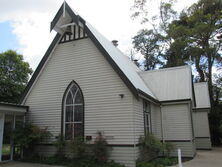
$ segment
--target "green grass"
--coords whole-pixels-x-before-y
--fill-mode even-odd
[[[2,153],[4,155],[10,154],[10,144],[3,144]]]

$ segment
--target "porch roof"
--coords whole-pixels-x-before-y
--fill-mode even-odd
[[[0,113],[15,114],[22,114],[22,115],[26,113],[28,111],[29,107],[27,106],[16,104],[10,103],[0,102]]]

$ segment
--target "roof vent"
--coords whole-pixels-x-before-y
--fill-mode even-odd
[[[72,29],[71,25],[69,25],[66,30],[66,32],[68,35],[72,35]]]
[[[113,45],[116,47],[118,46],[118,40],[112,40]]]

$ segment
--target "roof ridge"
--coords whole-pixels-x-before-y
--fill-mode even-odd
[[[168,71],[178,69],[184,69],[189,68],[190,69],[191,68],[190,65],[185,65],[181,66],[171,67],[165,68],[152,70],[146,71],[140,71],[139,74],[151,73],[158,72]]]
[[[41,71],[48,59],[50,54],[56,46],[61,36],[64,32],[59,29],[60,26],[57,26],[61,20],[61,18],[64,24],[68,19],[71,20],[77,24],[82,23],[85,31],[90,39],[91,39],[98,49],[116,72],[122,80],[130,90],[137,99],[141,93],[151,100],[157,102],[158,100],[156,96],[152,92],[148,86],[145,83],[142,78],[135,69],[131,63],[129,59],[125,61],[127,59],[125,55],[120,51],[105,37],[99,32],[88,22],[87,22],[80,16],[75,13],[66,2],[64,2],[55,16],[51,24],[50,30],[54,29],[58,32],[56,36],[43,57],[28,84],[21,98],[21,103],[23,103],[31,89],[36,80],[40,74]],[[63,18],[64,7],[67,13]],[[64,6],[65,3],[65,8]]]

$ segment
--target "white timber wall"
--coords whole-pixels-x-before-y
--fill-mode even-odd
[[[192,118],[190,110],[190,104],[188,103],[175,103],[173,104],[166,104],[162,105],[162,110],[161,108],[163,121],[162,120],[163,128],[163,140],[167,142],[171,142],[175,144],[177,148],[181,148],[182,152],[182,156],[189,157],[193,157],[195,153],[195,148],[192,123]]]
[[[81,40],[59,44],[55,50],[38,80],[35,84],[26,101],[24,104],[30,106],[30,110],[28,114],[28,119],[40,127],[48,127],[49,131],[55,136],[58,136],[61,130],[61,107],[64,91],[73,79],[82,88],[85,104],[85,136],[92,136],[94,141],[97,131],[103,131],[105,136],[108,136],[108,144],[134,144],[133,127],[133,95],[107,61],[92,42],[89,38]],[[119,94],[124,94],[124,98],[120,98]]]
[[[144,123],[143,106],[143,99],[140,98],[138,101],[135,97],[133,105],[135,114],[135,140],[137,144],[140,136],[144,136]],[[155,103],[150,102],[151,108],[151,133],[152,133],[157,137],[160,139],[161,139],[161,119],[160,106],[153,104]]]
[[[182,157],[194,157],[196,152],[195,147],[195,143],[193,142],[171,142],[176,148],[171,154],[171,156],[175,156],[176,157],[178,156],[177,149],[178,148],[182,149],[181,150],[181,153]]]
[[[110,154],[110,159],[112,159],[119,163],[124,164],[128,167],[136,167],[136,161],[135,152],[135,148],[133,147],[112,147],[111,156]]]
[[[125,165],[128,167],[135,167],[136,165],[136,160],[134,155],[135,149],[134,151],[134,147],[112,147],[111,149],[110,160],[116,160],[114,161]],[[51,156],[55,155],[56,149],[54,146],[44,145],[39,145],[39,146],[35,148],[35,152],[42,156]],[[69,148],[65,148],[62,152],[68,156],[71,156]],[[136,147],[136,151],[138,152],[138,147]]]
[[[81,40],[59,44],[54,51],[39,78],[33,87],[27,98],[25,105],[31,106],[28,115],[28,120],[43,128],[47,127],[49,131],[53,134],[52,140],[55,140],[55,137],[59,135],[61,131],[61,108],[63,95],[69,83],[73,80],[81,87],[83,93],[85,104],[85,136],[92,136],[92,142],[94,141],[97,131],[102,131],[107,139],[109,144],[126,145],[135,145],[134,131],[135,133],[134,124],[133,95],[118,75],[92,42],[89,38]],[[134,147],[113,147],[111,154],[111,159],[125,164],[129,167],[135,167],[135,152]],[[39,149],[43,154],[45,153],[51,155],[55,152],[55,148],[47,146],[48,148],[44,146]],[[119,94],[124,94],[124,98],[120,98]]]
[[[197,109],[193,111],[193,119],[194,131],[196,147],[198,149],[211,149],[211,145],[210,134],[209,127],[208,114],[209,110],[207,109]]]
[[[141,98],[140,97],[138,101],[136,98],[133,98],[134,114],[135,114],[134,118],[135,130],[135,143],[138,144],[140,136],[144,136],[144,123],[143,106],[143,99]],[[151,107],[151,133],[154,134],[157,138],[161,139],[161,119],[160,110],[160,106],[153,104],[155,103],[150,103]],[[135,150],[135,155],[136,159],[139,158],[140,154],[139,147],[136,147]],[[149,157],[152,158],[154,157]]]
[[[152,104],[151,107],[151,120],[152,128],[152,132],[157,138],[161,140],[162,138],[161,121],[161,117],[160,106]]]
[[[139,141],[140,136],[144,136],[144,122],[143,107],[143,99],[139,98],[139,100],[137,100],[134,96],[133,100],[134,114],[134,121],[135,131],[134,129],[135,137],[135,143],[137,144]]]
[[[192,128],[191,115],[189,109],[189,105],[187,104],[171,104],[169,105],[163,105],[162,107],[163,125],[163,129],[164,131],[163,136],[164,136],[164,140],[191,140],[193,139],[192,132]]]

